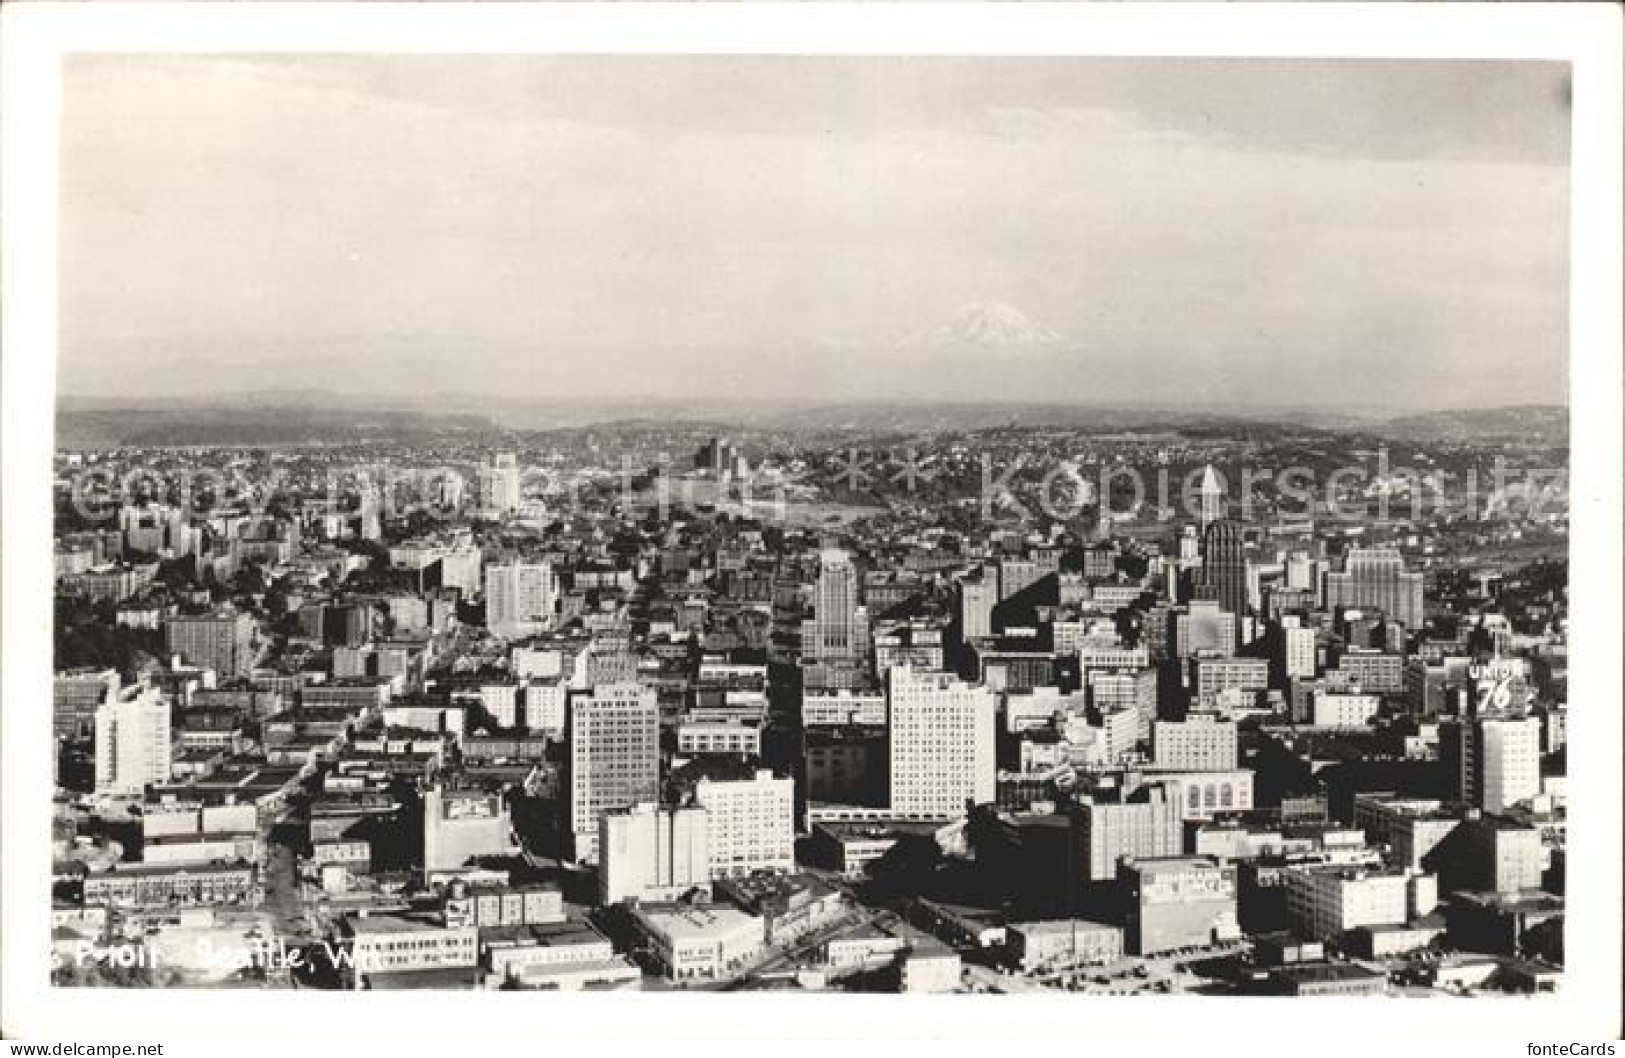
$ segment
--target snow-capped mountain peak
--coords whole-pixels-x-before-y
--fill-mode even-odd
[[[1052,345],[1060,341],[1060,336],[1053,330],[1004,301],[976,301],[963,306],[942,324],[914,335],[905,341],[904,345],[932,347],[957,346],[985,348],[1020,348]]]

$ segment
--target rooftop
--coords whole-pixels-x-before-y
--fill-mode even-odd
[[[692,906],[672,905],[657,905],[641,908],[636,915],[650,928],[676,940],[702,937],[738,929],[760,921],[755,917],[735,908],[718,905]]]
[[[1120,927],[1105,923],[1082,919],[1064,919],[1011,923],[1008,928],[1028,936],[1042,936],[1069,935],[1076,932],[1103,931],[1103,930],[1120,931]]]
[[[561,922],[557,923],[485,927],[480,930],[481,940],[487,944],[520,947],[536,946],[541,947],[565,947],[608,943],[605,937],[587,924],[580,922]]]
[[[352,916],[343,920],[340,928],[351,936],[399,934],[427,931],[444,931],[446,927],[431,918],[411,916],[407,914],[384,913]]]
[[[1330,983],[1346,981],[1367,981],[1384,976],[1382,972],[1356,963],[1312,963],[1285,966],[1272,970],[1271,976],[1299,983]]]

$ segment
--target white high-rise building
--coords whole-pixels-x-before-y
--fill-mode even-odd
[[[889,670],[887,681],[888,744],[891,807],[894,811],[957,818],[965,816],[968,802],[991,803],[995,798],[996,772],[995,747],[995,695],[984,686],[968,684],[949,674],[916,670],[906,665]]]
[[[485,596],[487,625],[492,634],[506,638],[530,635],[546,630],[552,621],[557,593],[557,584],[550,562],[518,563],[488,566],[485,573]]]
[[[1156,769],[1174,771],[1229,771],[1237,768],[1238,752],[1237,724],[1208,713],[1192,712],[1182,721],[1156,721],[1153,726],[1153,758]]]
[[[966,640],[993,635],[993,613],[998,600],[998,579],[995,567],[985,567],[980,573],[959,582],[961,635]]]
[[[170,704],[159,692],[144,688],[137,688],[98,708],[95,715],[95,786],[98,793],[140,794],[147,784],[167,782],[171,776],[171,727]]]
[[[1326,609],[1336,609],[1340,607],[1377,610],[1408,628],[1421,627],[1425,617],[1424,590],[1424,573],[1406,571],[1400,551],[1390,548],[1351,548],[1345,559],[1343,570],[1325,572],[1323,580]]]
[[[1200,504],[1199,523],[1201,530],[1205,532],[1207,528],[1223,516],[1224,506],[1224,488],[1210,463],[1204,469],[1199,487],[1199,500]]]
[[[523,722],[529,731],[557,737],[563,736],[566,724],[568,687],[564,682],[556,678],[552,680],[530,680],[523,687]]]
[[[1317,669],[1316,634],[1314,629],[1302,627],[1297,617],[1283,618],[1282,646],[1284,657],[1284,671],[1288,678],[1313,678]]]
[[[1538,716],[1492,715],[1456,718],[1440,725],[1440,758],[1455,780],[1457,795],[1463,803],[1490,813],[1498,813],[1540,793],[1541,720]]]
[[[1541,727],[1539,718],[1531,716],[1518,718],[1486,718],[1479,720],[1481,782],[1479,786],[1478,806],[1487,812],[1499,812],[1541,793],[1540,767]]]
[[[757,870],[791,871],[794,867],[794,780],[774,777],[771,771],[761,770],[750,780],[701,780],[694,788],[694,802],[707,812],[712,877],[724,877],[748,874]]]
[[[499,453],[494,455],[489,463],[481,467],[479,472],[480,502],[481,509],[509,514],[519,509],[521,500],[520,477],[516,456],[512,453]]]
[[[567,722],[569,749],[569,818],[576,860],[596,864],[601,818],[605,813],[659,800],[659,710],[656,692],[635,683],[612,683],[596,686],[590,693],[573,695],[569,703]]]
[[[601,902],[609,904],[632,898],[645,899],[666,898],[709,882],[712,872],[707,811],[698,807],[661,808],[649,802],[602,815],[599,842],[599,885]]]

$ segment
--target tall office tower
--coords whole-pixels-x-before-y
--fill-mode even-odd
[[[869,630],[866,610],[860,605],[858,593],[859,581],[857,570],[846,552],[831,548],[821,552],[819,576],[815,590],[813,619],[804,623],[803,656],[811,661],[857,663],[866,659],[869,646]]]
[[[1200,510],[1199,525],[1203,532],[1223,515],[1224,491],[1211,464],[1205,467],[1199,488]]]
[[[1160,784],[1141,789],[1121,802],[1097,802],[1086,799],[1075,809],[1075,822],[1084,863],[1084,877],[1092,881],[1108,880],[1117,877],[1119,861],[1125,857],[1137,859],[1176,856],[1181,853],[1184,839],[1183,815],[1179,801]]]
[[[442,511],[456,512],[461,510],[465,499],[466,483],[463,473],[459,470],[450,470],[436,476],[432,483],[433,487],[431,502],[436,508]]]
[[[77,739],[93,733],[96,711],[102,706],[117,700],[121,690],[120,676],[116,668],[100,669],[88,667],[57,672],[55,677],[53,691],[53,730],[58,738]]]
[[[998,601],[997,576],[991,568],[984,568],[980,573],[959,582],[961,635],[966,640],[993,635],[992,620],[994,609]]]
[[[255,623],[251,615],[230,609],[224,609],[199,615],[178,615],[165,622],[166,650],[173,655],[179,655],[184,663],[213,671],[224,677],[247,675],[252,666],[255,656],[254,641]]]
[[[1471,715],[1445,721],[1440,724],[1440,761],[1453,783],[1458,800],[1487,812],[1498,812],[1540,793],[1541,722],[1539,716]]]
[[[1314,629],[1303,627],[1296,616],[1282,617],[1280,647],[1281,653],[1280,666],[1286,678],[1312,678],[1317,672],[1316,633]]]
[[[378,485],[369,481],[363,487],[359,503],[359,527],[358,534],[362,540],[376,541],[382,539],[381,510],[382,502]]]
[[[181,509],[163,504],[124,505],[119,511],[118,522],[125,552],[139,552],[153,554],[167,551],[182,558],[189,553],[191,540],[185,514]]]
[[[550,562],[518,563],[488,566],[485,573],[485,595],[487,627],[493,635],[508,638],[534,634],[546,630],[552,621],[557,593],[555,577]]]
[[[1378,610],[1411,630],[1422,626],[1425,614],[1423,595],[1424,575],[1419,572],[1406,572],[1400,551],[1388,548],[1353,548],[1347,553],[1342,571],[1327,572],[1324,576],[1325,605],[1329,610],[1341,607]]]
[[[743,453],[726,437],[714,437],[699,449],[694,460],[694,469],[715,475],[719,480],[741,479],[749,475],[749,463]]]
[[[455,870],[463,867],[473,858],[510,855],[515,851],[511,818],[500,794],[493,794],[480,790],[449,790],[436,784],[424,793],[424,830],[425,870],[429,872]]]
[[[519,470],[515,453],[495,453],[488,463],[479,469],[479,492],[481,509],[506,513],[519,510],[521,495]]]
[[[1248,596],[1247,564],[1241,527],[1233,521],[1219,520],[1208,525],[1203,535],[1203,576],[1211,590],[1211,597],[1217,601],[1224,610],[1239,617],[1247,612]]]
[[[1039,580],[1048,572],[1052,572],[1039,563],[1031,560],[1006,558],[1000,561],[998,568],[999,589],[998,593],[1000,601],[1010,598]]]
[[[655,690],[631,682],[596,686],[590,694],[571,695],[567,720],[568,749],[569,821],[574,840],[574,857],[583,862],[596,864],[602,814],[659,799],[659,709]]]
[[[887,675],[887,737],[892,811],[959,819],[966,814],[967,802],[986,804],[995,799],[995,695],[985,687],[965,683],[948,674],[924,672],[905,666],[892,669]]]
[[[1227,655],[1234,654],[1237,641],[1237,621],[1235,615],[1221,607],[1218,602],[1211,600],[1194,600],[1187,606],[1187,612],[1175,616],[1174,652],[1176,657],[1185,658],[1204,651],[1212,651]]]
[[[632,898],[646,899],[675,895],[694,887],[708,884],[712,876],[707,811],[698,807],[663,808],[647,802],[601,816],[599,859],[600,903],[609,904]]]
[[[794,779],[774,777],[772,771],[760,770],[749,780],[701,780],[694,787],[694,803],[705,810],[708,818],[711,878],[746,875],[759,870],[786,871],[794,870]]]
[[[117,699],[99,707],[95,715],[95,788],[98,793],[139,794],[148,784],[168,782],[171,769],[171,721],[169,701],[158,692],[148,688],[132,688]]]

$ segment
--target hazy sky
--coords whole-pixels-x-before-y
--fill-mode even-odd
[[[269,386],[547,396],[863,397],[1430,406],[1564,401],[1567,387],[1568,69],[1539,63],[661,57],[79,57],[65,64],[62,164],[62,391],[73,394],[229,390]],[[976,302],[1005,302],[1060,340],[991,352],[908,342]]]

